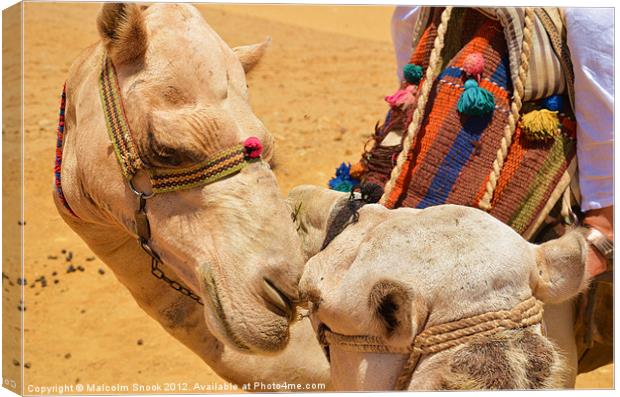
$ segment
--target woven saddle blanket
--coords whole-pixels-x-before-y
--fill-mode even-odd
[[[443,204],[455,204],[479,207],[500,148],[510,112],[513,96],[513,72],[509,45],[510,37],[500,19],[471,8],[454,8],[444,38],[440,69],[434,81],[416,134],[401,171],[385,204],[390,208],[402,206],[420,208]],[[553,95],[561,99],[557,115],[557,133],[546,139],[533,139],[518,121],[493,193],[489,213],[512,227],[526,238],[531,238],[569,185],[575,166],[575,124],[568,96],[570,89],[564,81],[552,75],[545,81],[540,66],[528,80],[547,82],[532,89],[527,86],[519,117],[541,108],[546,99]],[[417,103],[413,102],[412,106],[390,108],[383,124],[375,129],[374,148],[364,151],[361,161],[364,170],[360,178],[365,182],[373,182],[383,186],[389,180]],[[464,70],[464,62],[472,53],[481,54],[484,59],[484,68],[479,78],[479,86],[493,95],[495,109],[483,115],[465,115],[456,108],[468,78]],[[410,62],[426,70],[434,44],[443,8],[432,8],[428,20],[421,30]],[[538,19],[534,25],[534,43],[532,53],[540,52],[539,47],[548,43],[536,43],[542,37],[549,40]],[[405,88],[408,84],[405,80],[400,88]]]

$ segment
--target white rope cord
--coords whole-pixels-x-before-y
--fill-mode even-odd
[[[530,8],[525,8],[523,36],[518,77],[514,84],[513,100],[511,104],[511,112],[508,117],[508,121],[505,127],[504,132],[496,158],[493,163],[493,167],[486,185],[486,190],[482,198],[478,204],[478,207],[488,212],[491,208],[491,203],[496,186],[500,176],[501,171],[515,132],[522,105],[522,99],[524,95],[524,84],[528,73],[532,39],[532,32],[534,16],[534,11]]]
[[[404,140],[402,149],[398,156],[396,164],[392,170],[390,178],[384,188],[384,193],[380,200],[381,205],[386,205],[390,195],[401,172],[422,120],[431,89],[435,79],[439,72],[439,66],[441,62],[441,52],[444,46],[444,40],[453,7],[446,7],[442,13],[440,19],[440,23],[437,29],[437,35],[434,41],[434,45],[429,58],[429,65],[426,71],[425,79],[422,85],[416,107],[410,123]]]

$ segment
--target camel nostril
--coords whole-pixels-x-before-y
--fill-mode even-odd
[[[262,289],[265,295],[264,298],[271,304],[270,308],[274,309],[273,311],[282,316],[290,319],[293,318],[295,310],[293,299],[284,294],[269,278],[263,277]]]

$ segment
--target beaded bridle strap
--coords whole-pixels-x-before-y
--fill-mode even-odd
[[[187,167],[173,169],[146,167],[140,158],[138,150],[133,138],[124,107],[117,75],[113,64],[104,52],[102,56],[102,66],[99,81],[99,89],[109,138],[113,144],[116,157],[126,180],[130,181],[139,170],[144,169],[149,175],[152,185],[152,192],[156,194],[181,190],[212,183],[237,172],[254,160],[260,158],[260,144],[256,138],[250,138],[243,144],[238,144],[220,151],[200,163]]]
[[[495,311],[429,327],[416,335],[410,345],[405,347],[390,346],[382,337],[359,335],[344,335],[333,332],[324,325],[320,325],[318,331],[318,340],[325,349],[329,357],[329,345],[335,345],[345,351],[375,353],[410,354],[400,373],[396,383],[396,390],[406,390],[411,382],[412,376],[421,356],[436,353],[476,340],[491,336],[505,330],[524,328],[542,323],[543,309],[543,304],[534,297],[530,297],[508,310]]]

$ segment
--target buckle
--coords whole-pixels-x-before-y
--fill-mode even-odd
[[[590,245],[598,251],[608,262],[608,268],[613,265],[614,246],[614,242],[597,229],[588,225],[585,225],[589,231],[586,236],[586,239]]]

